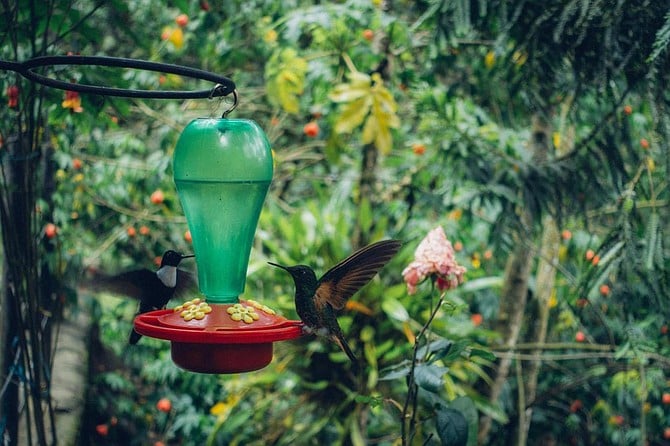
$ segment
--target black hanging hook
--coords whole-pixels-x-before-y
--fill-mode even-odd
[[[22,62],[12,62],[0,60],[0,69],[14,71],[29,80],[43,85],[59,89],[108,96],[153,99],[188,99],[222,97],[234,93],[234,105],[223,114],[229,113],[237,104],[237,95],[234,82],[229,78],[206,71],[172,64],[125,58],[102,56],[88,56],[72,55],[70,56],[41,56]],[[188,91],[137,90],[81,84],[54,79],[37,73],[35,69],[57,65],[85,65],[135,69],[179,75],[191,78],[214,82],[218,85],[212,89]]]

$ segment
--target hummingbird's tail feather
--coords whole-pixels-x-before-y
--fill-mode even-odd
[[[133,345],[137,344],[142,335],[138,333],[133,329],[132,329],[129,336],[129,344]]]
[[[341,333],[339,333],[332,336],[334,341],[344,352],[354,364],[354,365],[358,365],[358,360]]]

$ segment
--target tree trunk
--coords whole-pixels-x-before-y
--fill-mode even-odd
[[[503,290],[501,294],[499,314],[494,329],[501,335],[502,345],[505,349],[513,347],[518,341],[526,305],[529,278],[533,261],[533,257],[525,244],[518,243],[515,249],[509,258],[505,269]],[[500,397],[505,383],[508,378],[512,360],[509,356],[501,359],[497,366],[493,383],[490,389],[489,400],[495,403]],[[481,418],[478,439],[478,444],[486,444],[492,421],[489,416]]]
[[[550,300],[554,289],[556,274],[555,266],[558,261],[558,255],[560,244],[560,237],[558,228],[553,218],[547,215],[544,220],[543,227],[542,244],[540,250],[540,256],[537,267],[535,292],[532,300],[534,316],[529,327],[529,332],[527,336],[527,342],[535,344],[539,346],[545,343],[547,333],[550,309]],[[532,405],[536,396],[538,378],[542,365],[542,361],[538,359],[529,362],[522,380],[524,384],[524,401],[519,404],[520,411],[516,444],[521,445],[526,444],[532,416]],[[542,348],[529,351],[533,355],[541,356]]]
[[[534,242],[536,237],[534,229],[537,225],[532,219],[538,217],[533,215],[528,208],[518,209],[519,219],[518,231],[514,236],[515,246],[507,263],[504,276],[504,284],[501,294],[498,318],[495,323],[493,328],[500,334],[503,348],[511,351],[518,342],[525,315],[529,282],[535,255]],[[532,119],[532,129],[529,147],[533,163],[540,164],[548,160],[552,145],[551,131],[550,126],[540,113],[536,113]],[[489,394],[489,399],[493,404],[498,401],[509,376],[512,360],[511,356],[507,356],[499,361]],[[486,444],[493,420],[486,416],[481,418],[478,436],[478,444]]]

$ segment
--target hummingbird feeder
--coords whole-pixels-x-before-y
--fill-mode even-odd
[[[238,296],[243,292],[251,246],[263,202],[272,179],[273,167],[272,154],[265,134],[254,121],[240,119],[195,119],[183,131],[178,141],[173,157],[174,179],[191,234],[197,264],[200,290],[207,300],[196,298],[170,310],[160,310],[138,315],[135,320],[135,330],[141,334],[171,341],[172,360],[179,366],[190,371],[206,373],[232,373],[256,370],[266,366],[272,360],[273,342],[298,338],[302,333],[302,322],[289,320],[277,315],[271,308],[252,300],[240,300]]]
[[[272,154],[265,134],[254,121],[239,119],[226,119],[226,115],[237,106],[237,93],[232,79],[202,70],[172,64],[116,57],[71,55],[67,56],[41,56],[22,62],[0,61],[0,69],[13,71],[33,82],[54,88],[107,96],[158,99],[212,98],[233,95],[234,102],[221,119],[197,119],[188,124],[178,140],[173,159],[174,178],[192,237],[198,272],[200,290],[206,299],[197,297],[173,309],[159,310],[141,314],[135,318],[134,327],[139,334],[171,341],[172,360],[183,369],[202,373],[233,373],[257,370],[267,365],[272,360],[273,342],[294,339],[302,335],[302,322],[285,319],[266,306],[255,301],[238,299],[244,288],[251,245],[264,199],[272,179],[273,167]],[[58,65],[99,66],[135,69],[179,75],[216,83],[212,89],[189,91],[139,90],[90,85],[58,80],[43,74],[45,68]]]

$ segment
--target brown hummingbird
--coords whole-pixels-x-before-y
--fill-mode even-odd
[[[374,276],[397,252],[401,246],[401,242],[396,240],[385,240],[367,246],[357,251],[330,269],[318,281],[314,271],[307,265],[298,265],[288,267],[269,262],[272,265],[283,269],[289,272],[295,281],[295,302],[297,314],[305,325],[305,331],[330,338],[345,352],[352,362],[357,363],[357,359],[344,338],[342,331],[336,319],[336,311],[344,308],[347,300],[371,280]]]

